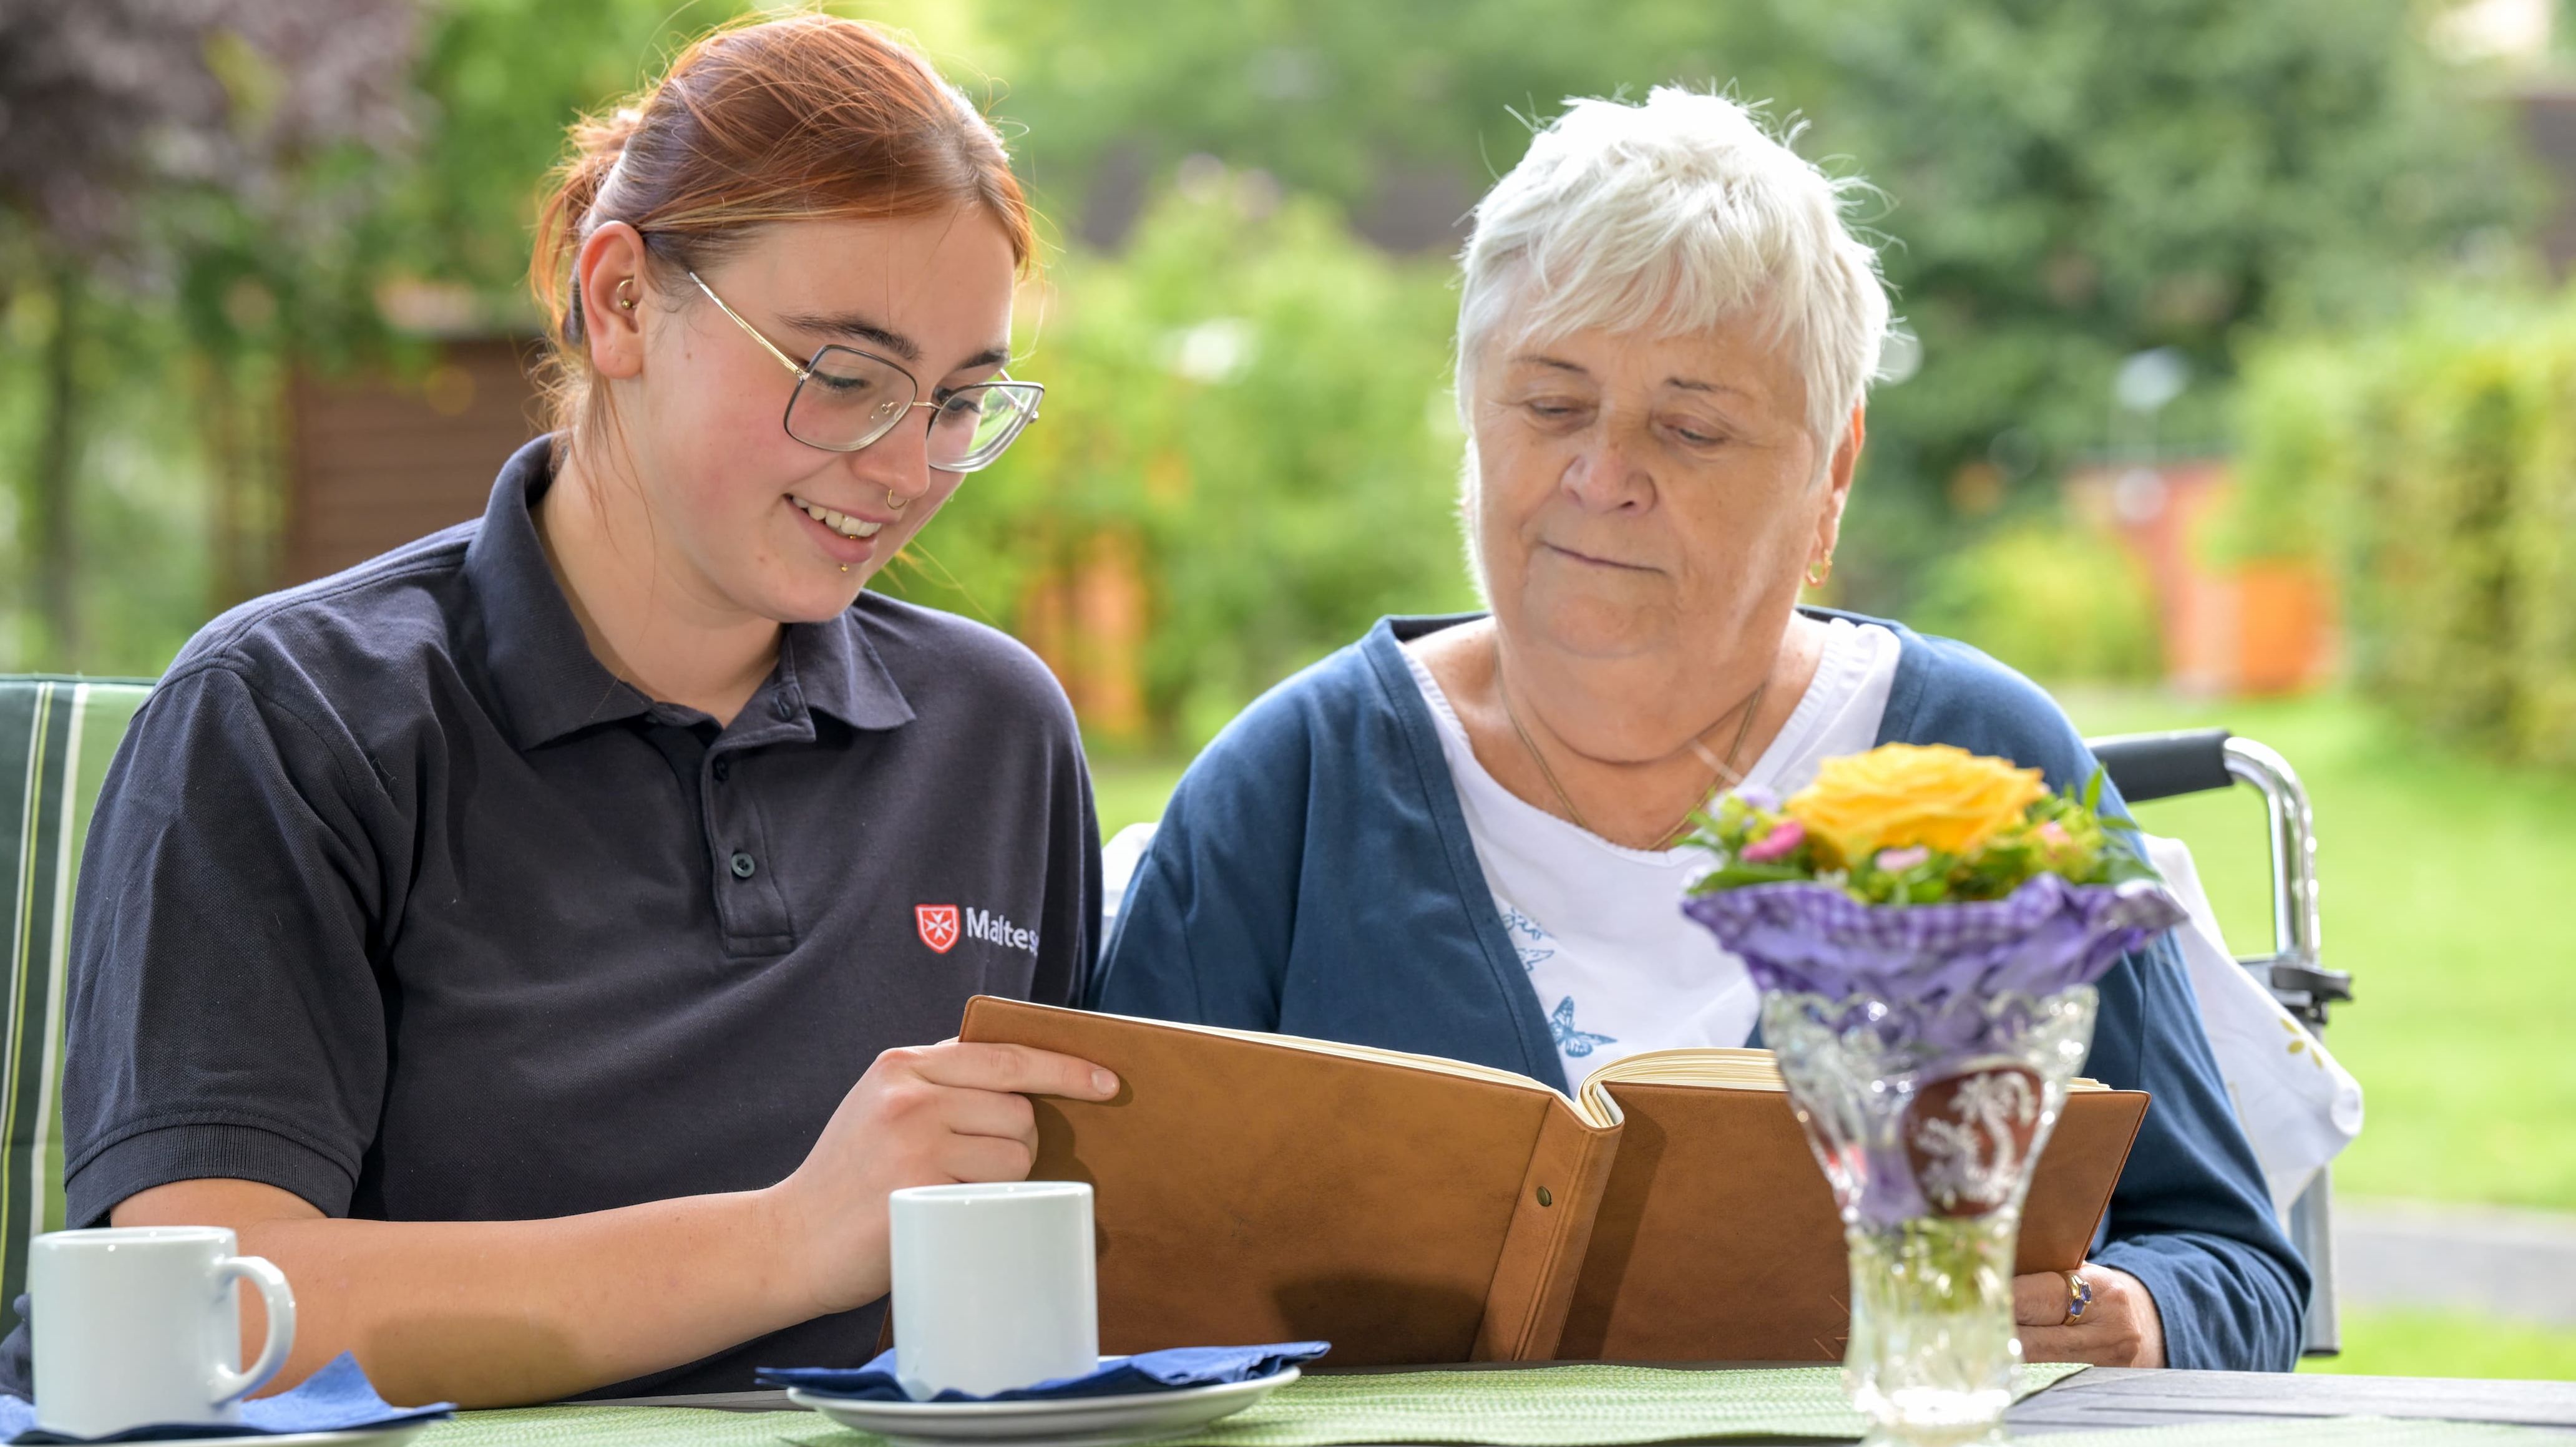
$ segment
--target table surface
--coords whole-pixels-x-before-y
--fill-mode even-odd
[[[2267,1422],[2287,1425],[2298,1420],[2358,1416],[2505,1424],[2554,1429],[2576,1443],[2576,1382],[2317,1375],[2101,1368],[2086,1370],[2013,1406],[2006,1418],[2014,1436],[2035,1439],[2057,1432],[2169,1425]],[[779,1391],[632,1399],[622,1405],[663,1405],[750,1411],[793,1410]],[[1557,1363],[1473,1364],[1451,1367],[1351,1368],[1341,1372],[1448,1370],[1511,1370]],[[1671,1368],[1725,1371],[1751,1363],[1638,1363]],[[1339,1374],[1329,1367],[1308,1371]]]

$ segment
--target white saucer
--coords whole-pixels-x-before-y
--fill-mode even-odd
[[[172,1447],[403,1447],[436,1423],[432,1421],[411,1421],[396,1424],[321,1432],[284,1434],[248,1434],[236,1436],[171,1439]]]
[[[1245,1408],[1301,1375],[1295,1365],[1258,1379],[1175,1390],[1072,1399],[986,1402],[863,1401],[788,1389],[789,1401],[817,1411],[838,1424],[881,1436],[898,1447],[944,1447],[948,1444],[1041,1441],[1073,1447],[1106,1447],[1184,1433]]]

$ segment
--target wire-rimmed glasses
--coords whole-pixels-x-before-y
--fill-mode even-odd
[[[1002,378],[952,389],[934,389],[930,402],[919,401],[919,382],[898,363],[859,348],[825,344],[801,365],[728,305],[692,270],[687,274],[713,303],[799,379],[781,419],[788,436],[807,445],[835,452],[857,452],[883,438],[916,407],[931,409],[926,455],[928,467],[962,474],[990,466],[1037,416],[1044,385]]]

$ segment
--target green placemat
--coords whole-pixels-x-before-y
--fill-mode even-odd
[[[1523,1370],[1445,1371],[1305,1377],[1199,1435],[1164,1440],[1167,1447],[1319,1447],[1325,1444],[1406,1442],[1491,1444],[1495,1447],[1593,1447],[1730,1436],[1798,1436],[1855,1441],[1864,1425],[1843,1399],[1838,1367],[1692,1371],[1585,1364]],[[878,1439],[832,1426],[807,1412],[725,1413],[691,1409],[570,1406],[466,1413],[425,1433],[419,1447],[681,1447],[858,1447]],[[2018,1399],[2083,1369],[2079,1364],[2022,1367],[2015,1387]]]
[[[1856,1441],[1866,1426],[1844,1398],[1840,1368],[1812,1367],[1702,1371],[1583,1364],[1519,1370],[1422,1372],[1306,1377],[1196,1436],[1173,1439],[1173,1447],[1315,1447],[1343,1443],[1468,1443],[1507,1447],[1573,1447],[1577,1444],[1644,1444],[1697,1438],[1799,1436]],[[2080,1364],[2046,1364],[2017,1370],[2016,1401],[2083,1369]]]
[[[523,1409],[469,1411],[433,1426],[416,1441],[415,1447],[611,1447],[775,1447],[782,1442],[869,1443],[878,1439],[838,1429],[810,1411],[730,1412],[682,1408],[557,1406]]]

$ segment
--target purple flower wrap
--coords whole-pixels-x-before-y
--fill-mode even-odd
[[[2041,873],[2001,900],[1894,906],[1863,905],[1835,885],[1809,882],[1758,885],[1689,897],[1683,910],[1741,958],[1766,996],[1765,1029],[1827,1176],[1850,1218],[1883,1225],[1958,1207],[1927,1192],[1925,1141],[1949,1148],[1953,1165],[1986,1172],[1982,1210],[2007,1198],[2016,1210],[2029,1168],[2090,1036],[2094,1001],[2087,984],[2184,917],[2181,907],[2153,881],[2081,886]],[[1990,1097],[2018,1074],[2029,1081],[2015,1133],[1994,1128]],[[1981,1100],[1982,1134],[1938,1115],[1964,1112]]]
[[[1990,1000],[2010,993],[2038,998],[2098,978],[2116,961],[2184,918],[2182,909],[2159,885],[2142,880],[2113,885],[2072,885],[2055,874],[2039,874],[2001,900],[1891,906],[1866,906],[1832,884],[1802,882],[1757,885],[1688,897],[1682,909],[1743,960],[1756,984],[1766,991],[1817,995],[1833,1001],[1863,995],[1895,1005],[1945,1006],[1968,999]]]

